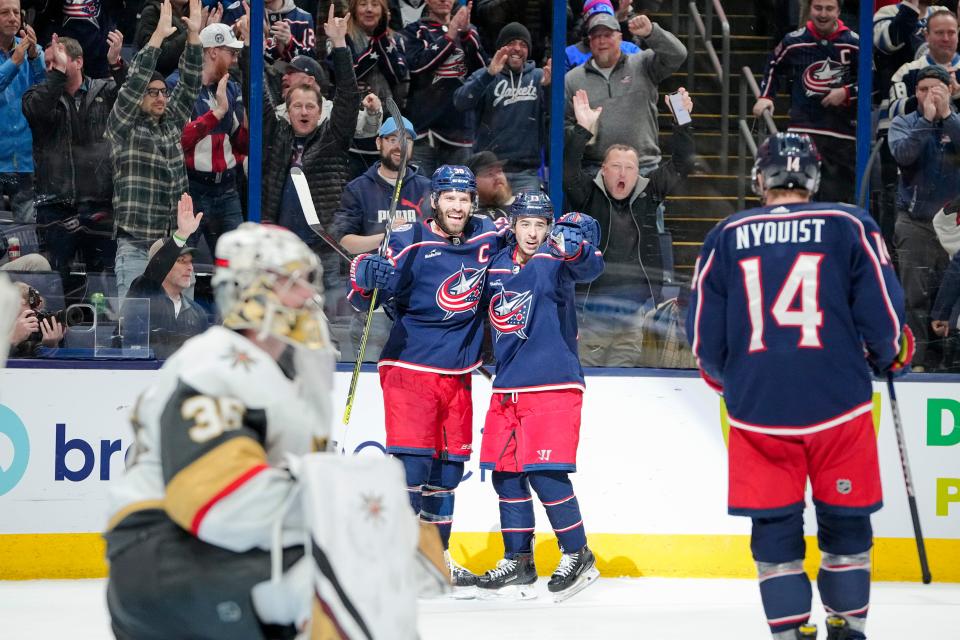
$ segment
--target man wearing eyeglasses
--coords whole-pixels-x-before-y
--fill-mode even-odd
[[[599,12],[590,16],[586,26],[592,59],[565,75],[565,124],[568,143],[577,125],[573,107],[573,96],[580,90],[586,91],[591,107],[603,107],[597,134],[584,149],[584,166],[590,172],[594,172],[604,160],[604,152],[612,144],[628,145],[638,150],[640,174],[645,175],[657,167],[661,158],[658,140],[658,84],[681,66],[687,55],[687,50],[677,38],[644,15],[635,16],[628,23],[629,32],[644,43],[644,51],[625,55],[621,50],[622,36],[617,18],[609,13]]]
[[[148,259],[148,249],[157,239],[168,236],[175,219],[179,195],[188,190],[186,167],[180,141],[184,126],[188,123],[201,85],[202,50],[199,35],[201,21],[200,0],[191,0],[189,15],[184,18],[188,28],[187,44],[180,59],[179,80],[172,92],[155,68],[164,39],[176,33],[172,20],[171,0],[164,0],[157,26],[146,45],[132,60],[127,80],[120,91],[108,121],[106,135],[110,142],[114,165],[114,230],[117,241],[115,267],[119,297],[125,296],[133,280],[144,272]]]

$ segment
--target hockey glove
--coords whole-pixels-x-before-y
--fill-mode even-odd
[[[384,257],[374,254],[365,254],[357,257],[352,261],[350,272],[352,288],[358,291],[370,291],[374,289],[385,288],[392,282],[396,272],[391,262]]]
[[[884,370],[874,365],[873,368],[878,377],[885,378],[887,373],[892,374],[895,378],[904,375],[910,371],[910,364],[914,355],[915,349],[915,341],[913,333],[909,326],[904,323],[899,339],[899,350],[892,361]]]
[[[579,225],[575,224],[561,223],[557,223],[554,229],[548,239],[549,252],[556,257],[566,260],[572,260],[579,256],[581,249],[581,244],[584,240],[583,234]]]
[[[558,221],[559,224],[574,224],[578,225],[586,241],[595,247],[599,248],[600,244],[600,230],[599,223],[592,217],[586,214],[579,212],[570,212],[563,215]]]

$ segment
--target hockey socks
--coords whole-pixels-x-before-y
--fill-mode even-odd
[[[453,519],[455,497],[454,492],[463,476],[464,462],[434,459],[432,462],[430,476],[422,491],[422,505],[420,514],[421,520],[433,523],[437,525],[444,548],[448,548]]]
[[[531,554],[533,550],[532,546],[535,524],[535,518],[530,487],[525,474],[494,471],[492,475],[492,483],[498,495],[501,531],[505,549],[505,558],[512,559],[521,554]]]
[[[858,640],[865,637],[864,633],[870,593],[870,572],[871,566],[869,550],[872,545],[872,528],[868,516],[840,516],[818,512],[818,541],[823,552],[817,582],[822,602],[827,613],[841,618],[846,622],[845,639]]]
[[[464,462],[435,459],[427,456],[397,455],[405,469],[409,496],[411,505],[422,521],[433,523],[437,526],[444,549],[448,548],[453,519],[455,497],[454,492],[463,476]]]
[[[787,515],[770,518],[754,518],[751,540],[751,550],[757,566],[761,597],[768,625],[774,638],[796,638],[796,629],[809,620],[811,612],[812,587],[803,567],[805,552],[802,511],[797,511]]]
[[[586,546],[587,542],[579,506],[568,473],[564,471],[535,471],[527,474],[530,483],[544,506],[562,551],[568,553],[575,552]]]
[[[794,630],[809,620],[811,613],[812,588],[803,568],[803,559],[782,563],[757,562],[758,574],[762,602],[769,627],[774,637],[792,638]]]

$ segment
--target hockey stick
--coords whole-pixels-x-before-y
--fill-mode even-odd
[[[306,221],[311,230],[315,233],[349,264],[353,260],[346,251],[321,225],[309,190],[309,186],[303,170],[299,167],[294,167],[289,171]]]
[[[914,487],[907,454],[906,445],[898,403],[896,396],[892,374],[888,373],[887,378],[887,384],[894,424],[894,428],[898,444],[901,463],[918,551],[923,583],[928,585],[932,579],[928,563],[915,495]]]
[[[391,233],[391,225],[396,213],[408,161],[407,142],[408,134],[399,109],[392,98],[387,98],[384,102],[390,116],[394,121],[400,142],[400,160],[397,178],[385,227],[384,236],[378,252],[381,257],[385,256]],[[355,361],[355,365],[350,384],[343,419],[343,424],[348,426],[355,398],[357,384],[372,324],[373,316],[379,292],[379,288],[374,288],[371,295],[364,327]]]

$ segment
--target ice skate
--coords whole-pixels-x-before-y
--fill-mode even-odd
[[[481,598],[504,598],[522,600],[537,598],[535,586],[537,579],[537,575],[532,554],[523,554],[512,558],[504,558],[499,561],[496,568],[479,577],[476,591]]]
[[[577,552],[563,554],[559,565],[548,583],[548,590],[553,593],[555,602],[561,602],[569,598],[585,588],[599,577],[599,572],[595,565],[595,557],[588,547],[585,546]]]
[[[797,628],[796,637],[798,640],[813,639],[817,638],[817,628],[816,624],[806,623]]]
[[[830,615],[826,618],[827,636],[827,640],[846,640],[849,636],[849,627],[847,621],[842,617],[835,615]]]
[[[450,554],[449,550],[444,552],[447,564],[450,570],[452,589],[450,596],[455,599],[471,599],[476,597],[476,588],[479,577],[457,563]]]

